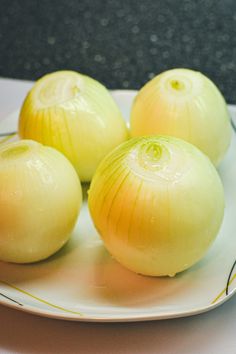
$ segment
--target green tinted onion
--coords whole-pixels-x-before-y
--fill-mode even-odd
[[[119,110],[114,100],[106,88],[97,81],[87,76],[71,71],[59,71],[45,76],[37,81],[27,96],[21,110],[19,122],[19,134],[21,138],[35,140],[44,144],[55,148],[61,152],[71,161],[80,177],[81,181],[90,181],[99,163],[105,155],[118,145],[128,138],[127,128]]]
[[[195,71],[184,69],[174,69],[165,72],[157,76],[150,81],[140,90],[133,103],[131,114],[131,135],[134,136],[164,134],[181,138],[195,145],[207,155],[215,165],[218,165],[224,156],[230,143],[231,135],[231,130],[228,110],[224,99],[220,92],[211,80],[202,74]]]
[[[19,263],[26,263],[38,261],[47,258],[61,248],[68,240],[75,225],[82,202],[82,195],[80,182],[76,172],[70,162],[60,153],[52,148],[46,147],[36,142],[28,140],[23,140],[0,146],[0,260],[5,261]]]

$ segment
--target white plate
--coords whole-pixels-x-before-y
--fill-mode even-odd
[[[226,206],[224,221],[220,232],[216,241],[203,260],[190,269],[172,278],[155,278],[138,275],[127,270],[110,257],[99,238],[88,213],[86,201],[84,202],[77,226],[70,241],[63,249],[49,259],[40,263],[27,265],[17,265],[0,262],[0,303],[20,310],[48,317],[78,321],[117,322],[162,319],[187,316],[211,310],[230,298],[236,291],[236,275],[233,268],[236,255],[236,138],[234,134],[231,146],[219,170],[225,188]],[[114,91],[113,94],[125,117],[128,118],[131,103],[135,95],[135,91]],[[0,123],[0,132],[16,131],[18,114],[16,112]],[[230,111],[236,118],[236,107],[230,106]],[[230,282],[227,283],[231,269]],[[226,296],[226,287],[229,292]]]

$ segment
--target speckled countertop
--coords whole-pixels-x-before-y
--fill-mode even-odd
[[[138,88],[157,73],[173,67],[186,67],[200,70],[214,80],[225,96],[228,102],[236,104],[236,0],[118,0],[101,1],[79,0],[43,0],[39,1],[31,0],[0,0],[0,76],[24,79],[37,79],[45,73],[61,69],[73,69],[92,76],[101,81],[110,88]]]

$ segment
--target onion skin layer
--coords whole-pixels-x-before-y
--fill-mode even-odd
[[[27,96],[21,109],[18,128],[20,137],[24,139],[30,139],[38,141],[45,145],[53,147],[60,151],[71,161],[79,175],[81,181],[85,182],[90,181],[98,165],[104,156],[114,148],[128,138],[128,133],[126,125],[116,104],[112,97],[106,88],[97,81],[91,78],[73,71],[60,71],[46,75],[37,81]]]
[[[186,69],[173,69],[162,73],[151,80],[139,91],[134,101],[131,112],[131,137],[146,135],[169,135],[177,137],[187,141],[196,146],[206,154],[217,167],[224,156],[230,143],[231,137],[231,129],[228,110],[224,99],[220,92],[213,82],[199,72]]]
[[[70,162],[59,152],[49,147],[46,147],[36,142],[28,140],[24,140],[1,146],[0,153],[0,260],[9,262],[20,263],[27,263],[39,261],[50,256],[60,249],[68,240],[75,225],[82,202],[82,194],[80,182],[77,174]]]
[[[98,168],[91,184],[88,201],[91,216],[98,231],[108,250],[114,258],[127,268],[137,273],[153,276],[172,276],[190,267],[202,258],[216,237],[223,219],[224,209],[224,193],[221,181],[214,167],[210,161],[202,152],[192,145],[179,139],[172,137],[159,136],[134,138],[122,144],[105,157]]]

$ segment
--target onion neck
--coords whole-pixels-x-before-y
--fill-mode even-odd
[[[7,162],[9,161],[14,162],[14,161],[23,159],[30,154],[32,150],[38,149],[41,145],[41,144],[31,140],[19,140],[21,141],[12,142],[12,143],[1,146],[0,151],[0,159],[3,161]]]
[[[23,145],[13,146],[11,146],[3,151],[1,154],[1,157],[5,159],[14,158],[18,157],[24,154],[29,151],[29,146],[25,144],[21,144]]]
[[[153,141],[151,142],[145,142],[140,146],[139,147],[137,154],[137,161],[140,166],[141,167],[146,170],[153,171],[159,171],[168,160],[169,159],[169,155],[168,150],[161,144]]]
[[[187,155],[180,150],[182,150],[178,140],[173,141],[173,139],[169,140],[169,138],[164,136],[152,137],[148,136],[141,139],[137,139],[136,143],[130,147],[125,160],[126,167],[135,175],[140,178],[155,182],[159,181],[160,183],[171,182],[175,182],[180,179],[181,179],[188,169]]]
[[[82,76],[76,73],[70,72],[58,72],[51,74],[47,75],[40,80],[36,85],[34,94],[36,95],[37,105],[38,103],[39,108],[45,108],[62,104],[63,103],[72,100],[78,96],[82,92],[84,88],[84,81]]]

